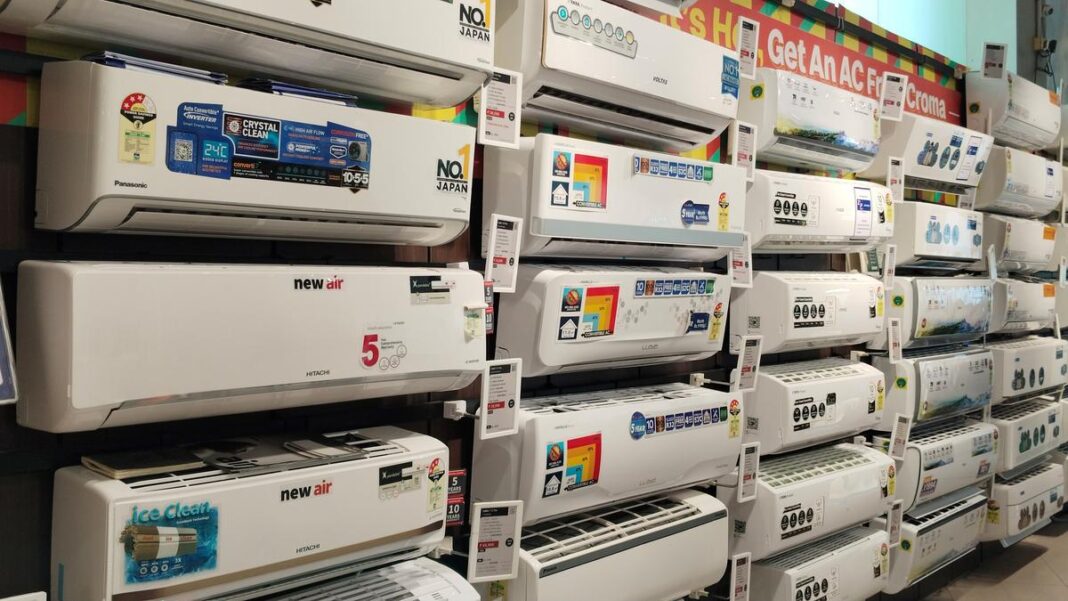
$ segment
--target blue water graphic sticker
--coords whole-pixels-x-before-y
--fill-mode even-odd
[[[135,584],[159,581],[216,569],[219,516],[218,508],[205,501],[191,504],[176,502],[163,506],[134,506],[119,538],[124,547],[125,573],[126,584]]]

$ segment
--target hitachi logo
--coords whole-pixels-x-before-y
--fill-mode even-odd
[[[118,180],[114,180],[114,186],[120,187],[133,188],[141,188],[143,189],[148,187],[146,183],[142,182],[126,182]]]
[[[294,290],[342,290],[344,280],[335,276],[329,279],[317,278],[298,278],[294,279]]]
[[[284,502],[326,495],[331,493],[332,485],[332,481],[324,480],[318,484],[285,489],[280,492],[280,502]]]
[[[311,370],[306,373],[306,377],[321,377],[330,375],[330,370]]]

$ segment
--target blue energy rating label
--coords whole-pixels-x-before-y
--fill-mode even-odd
[[[659,159],[637,154],[633,157],[633,173],[638,174],[694,181],[712,182],[713,177],[713,165],[691,162]]]
[[[715,281],[711,279],[652,279],[648,280],[637,280],[634,291],[636,297],[688,296],[709,296],[713,294]]]

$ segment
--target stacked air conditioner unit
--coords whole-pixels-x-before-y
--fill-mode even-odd
[[[905,511],[937,498],[978,483],[993,475],[998,454],[999,436],[996,426],[983,422],[966,423],[962,420],[952,420],[914,431],[908,441],[905,457],[898,474],[897,497],[902,500]]]
[[[886,531],[872,528],[853,528],[766,560],[754,563],[752,567],[750,597],[764,601],[784,601],[836,599],[863,600],[877,595],[887,583],[889,572],[889,537]]]
[[[1068,358],[1066,354],[1068,342],[1053,338],[1032,336],[1027,338],[990,343],[984,346],[992,352],[994,363],[994,388],[991,402],[995,404],[1010,400],[1025,399],[1049,393],[1054,394],[1068,383]]]
[[[1063,468],[1064,477],[1067,484],[1068,482],[1068,442],[1065,442],[1055,449],[1050,455],[1049,460],[1050,464]],[[1063,400],[1062,403],[1066,403]]]
[[[963,342],[978,339],[989,331],[992,312],[993,282],[986,278],[950,277],[939,278],[902,276],[894,279],[893,289],[888,292],[887,317],[901,319],[903,348],[917,348]],[[876,349],[886,349],[888,340],[884,337],[875,338],[869,346]]]
[[[746,203],[746,224],[755,251],[763,253],[828,252],[849,252],[869,249],[889,240],[894,232],[894,203],[888,188],[874,183],[763,170],[756,170],[753,186],[749,190]]]
[[[994,361],[990,351],[976,348],[953,347],[936,349],[920,349],[906,353],[900,361],[893,362],[886,356],[873,357],[873,365],[884,372],[887,389],[886,404],[882,421],[875,429],[885,432],[892,432],[897,414],[909,415],[916,425],[980,410],[990,404],[992,398]]]
[[[1038,150],[1047,147],[1056,139],[1061,128],[1061,116],[1060,99],[1056,94],[1014,73],[1008,72],[999,78],[987,77],[981,72],[976,71],[965,74],[965,91],[969,104],[967,115],[967,127],[983,131],[990,131],[1000,143],[1027,150]]]
[[[982,251],[992,244],[998,272],[1014,272],[1031,273],[1047,270],[1051,262],[1059,264],[1060,257],[1055,254],[1059,227],[1037,221],[993,214],[984,214],[983,218],[982,237]],[[967,268],[972,271],[985,272],[988,270],[985,254],[978,261]]]
[[[993,311],[990,329],[990,333],[1018,333],[1036,331],[1053,327],[1056,310],[1055,294],[1057,285],[1047,282],[1001,278],[995,281]]]
[[[183,56],[202,61],[279,75],[287,78],[404,101],[453,106],[471,97],[489,78],[494,65],[493,30],[497,14],[493,0],[462,0],[446,3],[430,2],[400,21],[394,0],[363,0],[357,5],[341,2],[264,2],[255,0],[11,0],[0,7],[0,29],[42,38],[115,45]],[[117,101],[107,112],[117,111],[120,105]]]
[[[524,118],[569,129],[622,140],[626,144],[680,151],[704,144],[719,136],[736,116],[738,102],[739,68],[738,53],[601,0],[573,0],[564,4],[556,0],[501,0],[497,1],[496,65],[523,73],[522,105]],[[703,65],[704,77],[693,76],[693,64]]]
[[[838,358],[767,366],[760,368],[756,390],[746,396],[745,438],[747,442],[759,441],[761,455],[786,452],[838,439],[874,428],[883,420],[886,389],[883,374],[871,365]]]
[[[484,183],[484,227],[488,228],[491,213],[522,216],[525,220],[519,248],[523,256],[634,259],[703,262],[716,260],[742,245],[746,208],[744,169],[738,167],[540,133],[537,137],[521,139],[519,150],[488,147],[485,152]]]
[[[19,268],[18,354],[21,391],[17,417],[20,424],[56,433],[388,396],[460,389],[473,381],[485,366],[484,285],[481,274],[463,269],[282,266],[48,262],[26,261]]]
[[[884,288],[880,281],[863,274],[834,272],[756,272],[752,288],[740,290],[736,295],[730,315],[732,336],[731,352],[736,354],[739,335],[763,335],[762,352],[768,353],[858,344],[884,337]]]
[[[256,597],[263,601],[329,601],[343,599],[347,601],[375,601],[401,599],[433,601],[480,601],[480,595],[463,577],[442,565],[427,558],[419,558],[361,572],[352,576],[345,576],[274,595]]]
[[[910,201],[895,203],[896,226],[893,241],[897,247],[896,262],[897,267],[919,268],[933,270],[955,270],[968,267],[983,258],[984,223],[982,215],[977,212],[944,205]]]
[[[737,118],[757,126],[756,155],[762,159],[774,163],[810,169],[825,170],[829,167],[849,171],[861,171],[870,165],[878,150],[880,139],[880,117],[877,100],[788,71],[759,68],[754,79],[746,79],[742,85]]]
[[[981,540],[988,541],[1000,540],[1009,543],[1017,541],[1049,524],[1053,515],[1061,511],[1065,501],[1065,482],[1063,468],[1058,465],[1043,463],[1009,479],[998,479],[994,482],[988,503],[987,518]]]
[[[1024,151],[995,145],[991,152],[984,175],[977,189],[975,207],[982,210],[1028,218],[1041,218],[1056,210],[1060,204],[1063,191],[1063,172],[1058,163]]]
[[[730,276],[686,270],[650,267],[626,267],[522,264],[519,268],[516,293],[501,296],[499,311],[496,358],[522,357],[524,376],[705,359],[722,349],[731,284]]]
[[[1046,455],[1059,446],[1062,440],[1063,408],[1062,403],[1039,399],[1001,405],[993,407],[990,421],[998,430],[998,460],[996,470],[998,474],[1014,470]]]

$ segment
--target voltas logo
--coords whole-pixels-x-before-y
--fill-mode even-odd
[[[332,493],[332,481],[324,480],[319,483],[314,485],[301,486],[280,490],[280,502],[299,500],[307,498],[323,496]]]
[[[492,0],[478,0],[474,2],[459,2],[459,32],[464,37],[489,43],[491,39],[491,14]]]
[[[293,282],[295,290],[317,290],[340,291],[343,287],[344,280],[334,275],[333,277],[328,279],[320,278],[295,278]]]
[[[461,147],[457,152],[459,160],[439,159],[437,165],[437,191],[461,194],[469,194],[469,184],[471,153],[471,144]]]

